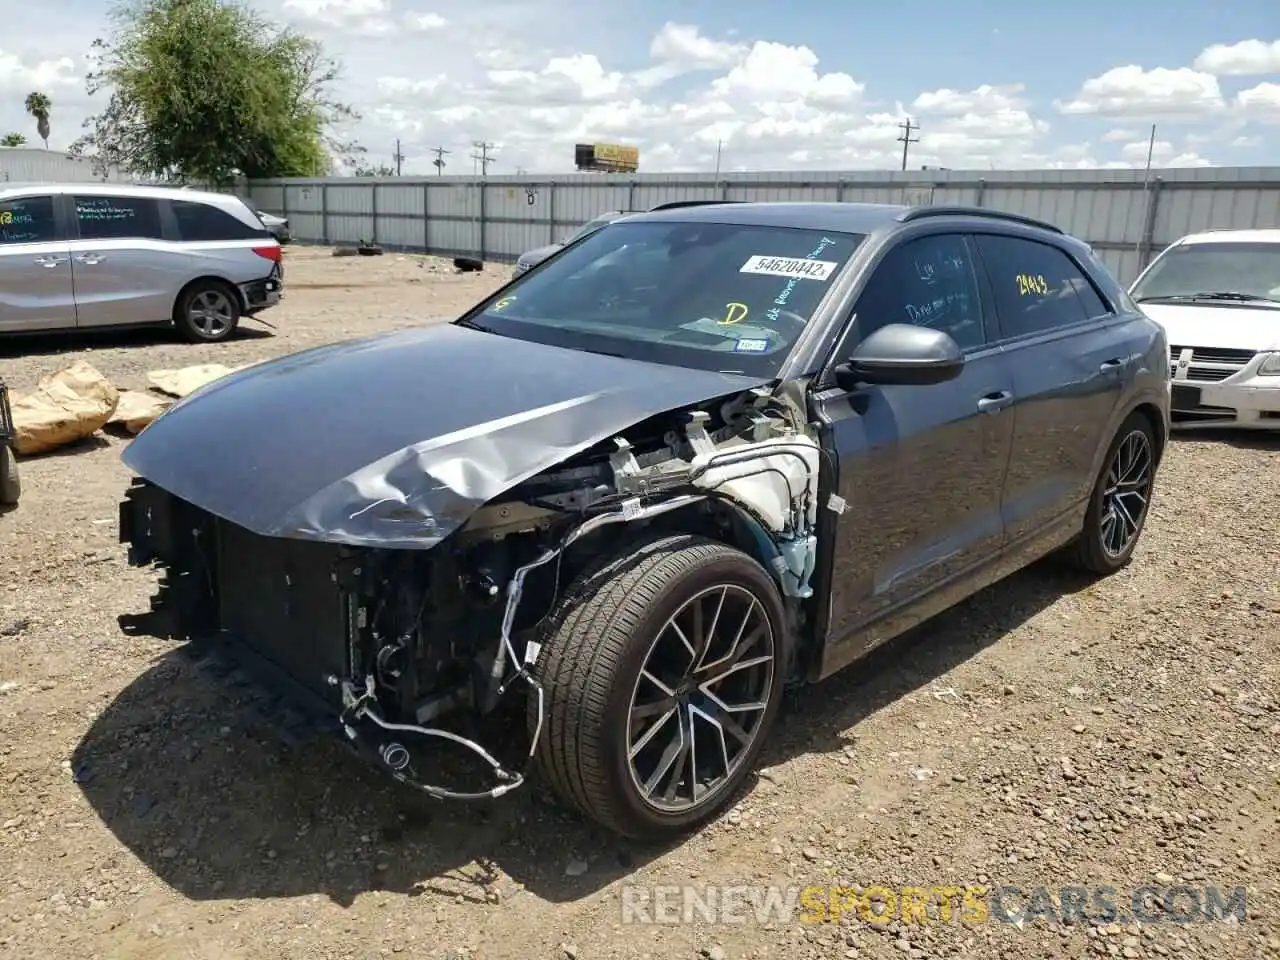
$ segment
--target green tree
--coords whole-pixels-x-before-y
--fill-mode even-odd
[[[26,137],[22,133],[14,131],[3,135],[0,139],[0,147],[20,147],[26,144]]]
[[[100,170],[114,164],[138,175],[222,185],[241,175],[252,178],[326,175],[334,158],[359,156],[362,149],[333,135],[334,125],[358,118],[354,111],[329,94],[340,69],[315,40],[267,21],[243,3],[216,0],[122,0],[112,11],[113,30],[109,39],[94,41],[95,66],[86,81],[89,95],[108,94],[103,110],[85,121],[86,133],[72,147],[72,154],[91,156]]]
[[[45,148],[48,149],[48,139],[50,132],[50,125],[49,121],[52,104],[51,100],[45,93],[33,92],[26,97],[24,105],[26,112],[36,120],[38,134],[44,143]]]

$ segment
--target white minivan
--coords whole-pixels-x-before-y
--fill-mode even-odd
[[[1280,229],[1213,230],[1183,237],[1157,256],[1130,288],[1130,295],[1147,315],[1165,328],[1171,352],[1171,413],[1175,424],[1280,430]]]
[[[278,303],[283,291],[281,246],[261,220],[240,198],[227,194],[114,183],[68,183],[60,184],[0,184],[0,335],[23,332],[91,329],[132,325],[171,324],[186,338],[200,343],[230,338],[242,316],[252,316]]]

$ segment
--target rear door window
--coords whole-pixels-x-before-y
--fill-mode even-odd
[[[0,245],[51,242],[57,238],[53,199],[49,196],[0,200]]]
[[[229,213],[210,204],[174,199],[172,206],[179,233],[179,239],[185,241],[216,241],[261,239],[269,235],[265,228],[250,226]]]
[[[102,195],[76,195],[74,200],[80,240],[131,239],[163,239],[158,203],[154,198]]]
[[[1079,266],[1063,251],[1053,246],[1019,237],[978,234],[975,239],[991,284],[1003,337],[1014,338],[1043,333],[1104,315],[1107,311],[1101,299]]]

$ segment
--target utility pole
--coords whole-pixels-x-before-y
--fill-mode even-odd
[[[473,161],[479,164],[479,172],[482,177],[487,176],[487,170],[490,163],[494,162],[494,158],[490,154],[495,145],[481,140],[479,141],[473,141],[473,147],[479,152],[471,154]]]
[[[447,150],[440,145],[430,151],[436,154],[436,158],[431,162],[437,169],[438,175],[442,175],[442,171],[446,164],[443,158],[444,156],[452,153],[452,151]]]
[[[1150,179],[1156,133],[1156,125],[1152,124],[1143,182],[1144,206],[1144,224],[1149,213],[1149,208],[1151,200],[1150,189]],[[1138,269],[1141,270],[1147,265],[1143,263],[1143,237],[1141,233],[1135,248],[1138,262]]]
[[[919,125],[913,125],[912,121],[909,116],[904,122],[897,125],[904,132],[896,139],[903,144],[902,161],[902,172],[907,170],[909,147],[911,143],[919,142],[919,137],[912,138],[911,135],[913,131],[919,132]]]
[[[721,164],[722,144],[722,140],[717,140],[717,146],[715,168],[715,174],[718,180]]]
[[[403,156],[400,146],[400,139],[397,137],[394,158],[396,166],[396,175],[397,177],[401,176]]]

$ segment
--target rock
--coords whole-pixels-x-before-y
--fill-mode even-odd
[[[565,868],[565,875],[573,877],[581,876],[587,872],[589,868],[589,864],[584,860],[578,859],[571,859],[567,864]]]
[[[727,956],[727,952],[723,946],[717,944],[706,950],[704,954],[707,960],[726,960]]]
[[[815,861],[819,860],[821,855],[819,850],[814,847],[806,847],[802,852],[803,856],[810,861]]]

